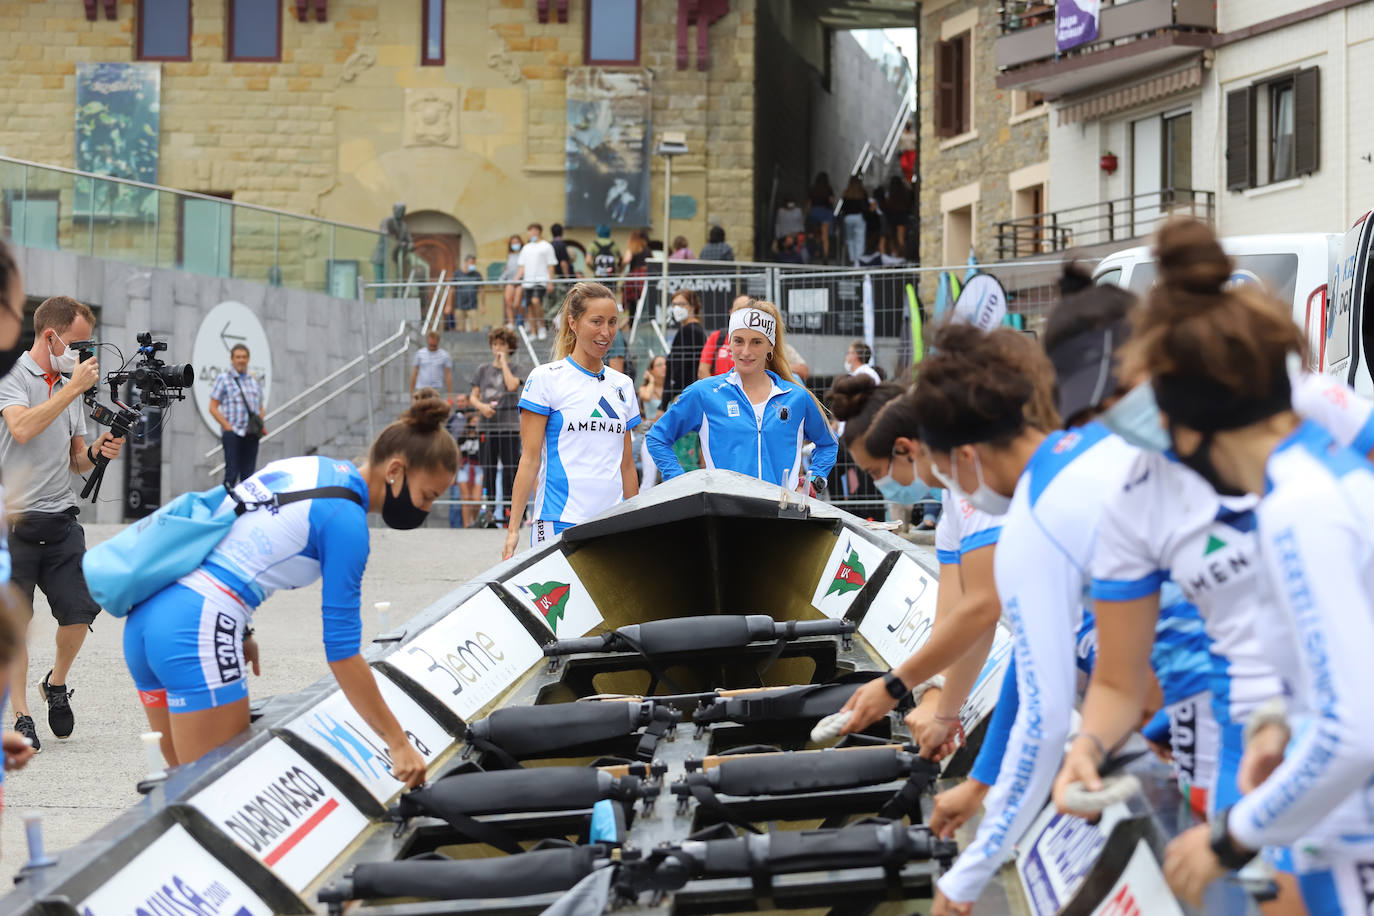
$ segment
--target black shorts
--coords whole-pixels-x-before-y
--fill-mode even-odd
[[[523,288],[523,305],[526,307],[541,305],[546,295],[545,286],[541,286],[527,287]]]
[[[68,515],[43,514],[36,517],[27,515],[10,529],[9,544],[12,566],[12,582],[32,605],[36,585],[47,598],[53,615],[59,625],[90,625],[102,610],[89,593],[82,569],[82,561],[86,549],[83,529],[76,519]]]

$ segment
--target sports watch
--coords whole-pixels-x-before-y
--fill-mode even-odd
[[[813,475],[808,478],[810,484],[815,494],[818,496],[824,492],[828,486],[828,482],[827,478]]]
[[[901,678],[897,675],[895,671],[890,669],[883,676],[884,685],[890,697],[899,700],[910,692]]]
[[[1257,855],[1257,851],[1242,848],[1236,845],[1228,830],[1230,807],[1217,812],[1211,823],[1210,828],[1209,846],[1221,865],[1227,869],[1233,871],[1242,868]]]

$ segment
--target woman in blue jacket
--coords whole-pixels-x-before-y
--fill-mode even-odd
[[[671,445],[686,432],[699,431],[705,467],[731,470],[813,495],[823,489],[836,458],[838,444],[815,397],[793,377],[785,352],[783,323],[776,305],[762,300],[749,300],[732,311],[729,327],[729,344],[736,366],[730,373],[698,381],[687,387],[648,433],[647,446],[665,481],[684,473]],[[802,445],[809,440],[815,444],[808,476],[802,469]]]

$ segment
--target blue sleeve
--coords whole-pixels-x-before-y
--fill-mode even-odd
[[[1093,578],[1091,585],[1091,594],[1094,599],[1106,601],[1128,601],[1144,597],[1158,592],[1169,576],[1167,572],[1157,570],[1149,575],[1135,580],[1112,580]]]
[[[940,565],[961,565],[961,555],[958,551],[937,550],[937,559]]]
[[[996,783],[1019,703],[1015,659],[1014,654],[1008,662],[999,696],[974,765],[970,773],[970,777],[990,787]]]
[[[1166,709],[1160,709],[1149,722],[1141,730],[1144,737],[1153,743],[1167,746],[1170,741],[1170,718]]]
[[[815,445],[811,459],[809,473],[811,477],[827,478],[835,465],[838,449],[837,441],[814,399],[807,392],[804,431],[804,436]]]
[[[351,503],[338,507],[339,500],[330,500],[335,506],[316,515],[325,501],[318,501],[312,506],[311,521],[321,569],[323,636],[327,661],[336,662],[360,654],[362,628],[360,614],[361,582],[370,550],[366,516],[362,508]]]
[[[665,413],[655,422],[646,435],[646,442],[650,455],[665,481],[685,474],[672,445],[685,433],[699,428],[700,411],[696,403],[700,395],[690,386],[676,399]]]

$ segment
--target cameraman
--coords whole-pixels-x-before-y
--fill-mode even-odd
[[[91,339],[95,318],[90,308],[68,296],[46,299],[34,313],[35,342],[0,383],[0,463],[8,484],[7,497],[17,514],[12,521],[9,538],[13,582],[31,603],[36,585],[46,595],[57,623],[55,663],[38,687],[47,704],[49,728],[57,738],[68,738],[75,727],[66,677],[83,643],[89,626],[101,610],[87,590],[81,564],[85,549],[84,532],[76,520],[78,509],[70,474],[91,471],[96,452],[113,460],[124,442],[103,431],[88,448],[86,412],[80,396],[98,383],[99,373],[95,358],[79,363],[70,343]],[[28,652],[22,640],[10,668],[11,695],[17,718],[15,729],[29,739],[36,751],[40,745],[27,701]]]

